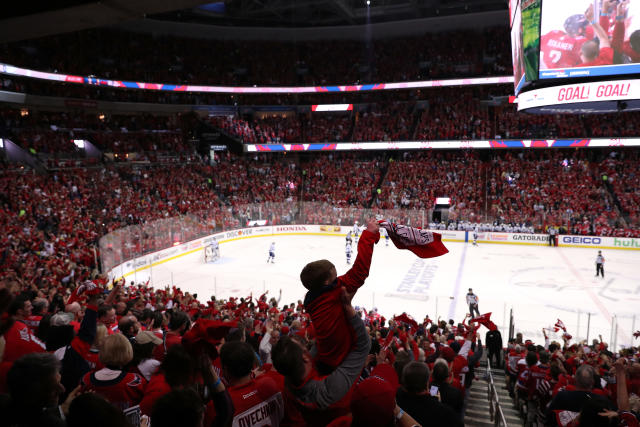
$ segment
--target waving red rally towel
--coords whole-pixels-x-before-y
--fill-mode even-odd
[[[385,228],[391,240],[398,249],[407,249],[414,253],[421,258],[431,258],[440,256],[448,253],[448,249],[443,245],[440,234],[421,229],[393,223],[383,220],[379,221],[379,226]]]

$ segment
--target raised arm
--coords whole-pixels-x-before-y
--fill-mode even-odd
[[[600,49],[607,47],[611,47],[610,41],[609,41],[607,32],[603,29],[601,25],[594,19],[594,14],[593,5],[590,5],[585,13],[585,17],[592,25],[593,30],[600,41]]]
[[[362,286],[369,274],[374,244],[380,239],[379,226],[376,220],[372,219],[367,225],[367,229],[363,231],[362,235],[358,243],[358,253],[353,266],[347,273],[337,279],[344,285],[349,293],[355,292],[358,288]]]

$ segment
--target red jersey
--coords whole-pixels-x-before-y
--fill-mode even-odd
[[[316,361],[333,368],[337,367],[344,359],[352,348],[355,340],[354,332],[343,310],[341,299],[342,292],[341,288],[345,287],[348,293],[352,293],[362,286],[368,276],[373,252],[373,246],[380,238],[379,233],[374,234],[365,229],[360,238],[358,245],[358,254],[353,266],[346,274],[337,278],[335,283],[316,292],[309,291],[305,297],[305,310],[309,313],[315,329],[316,336],[317,354]]]
[[[282,392],[275,382],[272,378],[263,376],[251,381],[246,384],[238,386],[232,386],[227,389],[233,402],[235,410],[232,427],[258,427],[262,426],[267,427],[275,427],[279,426],[284,416],[284,404]]]
[[[42,316],[31,315],[26,318],[24,322],[33,332],[33,333],[37,333],[40,322],[42,320]]]
[[[171,391],[171,388],[167,382],[163,373],[159,373],[152,376],[145,389],[144,397],[140,403],[140,406],[142,414],[150,415],[154,404],[158,399]]]
[[[466,376],[469,372],[468,361],[464,356],[456,355],[450,367],[451,373],[452,371],[452,376],[458,380],[460,384],[460,390],[465,392],[464,383],[465,385]]]
[[[575,38],[568,35],[562,31],[554,30],[543,36],[541,42],[540,47],[542,54],[542,59],[547,69],[570,68],[577,66],[581,63],[580,55],[582,46],[587,40],[587,38],[581,37]]]
[[[513,375],[517,375],[518,373],[518,369],[517,365],[519,360],[523,357],[522,353],[517,353],[514,349],[510,349],[507,358],[507,362],[508,372]]]
[[[26,354],[46,351],[46,345],[34,336],[28,326],[20,320],[16,320],[9,330],[4,335],[6,343],[5,346],[5,350],[2,361],[5,362],[13,362]]]
[[[147,383],[145,379],[140,375],[123,371],[114,371],[106,368],[99,371],[88,372],[82,379],[81,384],[86,388],[92,390],[103,397],[112,404],[121,410],[125,410],[140,403],[143,397],[145,387]],[[96,373],[105,373],[110,379],[100,379],[96,378]]]
[[[181,344],[182,342],[182,336],[171,332],[167,332],[164,343],[155,347],[153,353],[153,358],[160,361],[164,361],[164,356],[166,352],[171,346]]]
[[[530,368],[529,376],[527,382],[527,386],[529,398],[534,398],[532,397],[540,398],[544,396],[548,396],[550,393],[550,386],[548,381],[550,370],[549,366],[545,365],[535,365]]]

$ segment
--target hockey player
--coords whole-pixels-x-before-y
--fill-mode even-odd
[[[219,244],[214,236],[212,243],[211,241],[211,244],[213,249],[214,255],[217,258],[221,257],[220,256]]]
[[[546,34],[541,37],[540,47],[542,59],[541,69],[547,69],[568,68],[577,66],[582,62],[580,57],[582,45],[593,37],[593,31],[589,31],[589,22],[583,13],[567,17],[564,23],[564,31],[560,30],[555,30]]]
[[[477,242],[478,236],[478,226],[476,225],[473,230],[473,246],[478,246]]]
[[[346,259],[346,263],[349,264],[350,264],[352,252],[352,248],[351,243],[348,242],[346,245],[345,249]]]
[[[351,231],[349,231],[346,236],[346,245],[351,245],[352,243]]]
[[[275,242],[272,242],[269,248],[269,256],[267,262],[268,264],[269,262],[274,263],[275,261]]]
[[[358,226],[358,221],[355,221],[352,231],[355,238],[355,243],[357,244],[359,239],[360,229],[359,224]]]
[[[605,260],[601,253],[601,251],[598,251],[598,255],[597,255],[595,263],[596,263],[596,276],[597,278],[600,273],[603,279],[604,277],[604,268],[603,268]]]
[[[382,227],[381,229],[380,227],[380,235],[385,237],[385,246],[387,246],[389,245],[389,241],[390,239],[388,233],[386,229]]]

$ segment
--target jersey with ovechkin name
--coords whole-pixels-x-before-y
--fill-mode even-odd
[[[278,427],[284,416],[284,403],[282,394],[275,381],[269,377],[260,377],[246,384],[239,386],[232,386],[228,388],[229,393],[233,402],[235,410],[232,425],[234,427]]]

